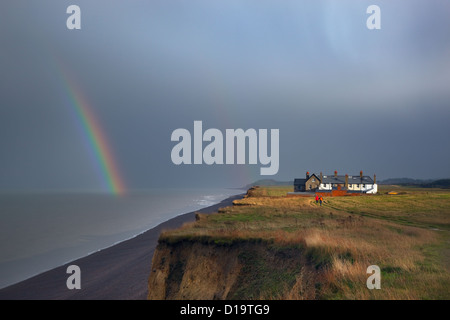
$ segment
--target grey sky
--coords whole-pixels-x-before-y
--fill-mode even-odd
[[[204,128],[235,129],[255,128],[280,129],[280,169],[275,179],[288,180],[304,175],[305,170],[357,174],[360,170],[383,179],[393,177],[434,178],[450,177],[449,120],[450,116],[450,4],[446,1],[298,1],[242,1],[6,1],[0,2],[0,189],[91,189],[102,188],[95,167],[67,104],[67,95],[59,73],[62,67],[80,89],[101,123],[128,188],[168,186],[239,186],[260,178],[258,165],[174,166],[169,157],[174,143],[170,141],[171,132],[179,127],[193,131],[193,120],[202,120]],[[66,8],[72,4],[80,5],[82,13],[82,30],[69,31],[66,27]],[[381,7],[382,30],[371,31],[366,28],[366,7],[375,3]]]

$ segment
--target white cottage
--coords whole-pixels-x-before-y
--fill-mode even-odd
[[[361,171],[359,176],[343,175],[338,175],[336,171],[334,175],[320,175],[320,183],[318,187],[317,191],[326,191],[324,192],[335,190],[347,190],[347,192],[352,193],[361,192],[359,193],[377,194],[376,174],[373,179],[369,176],[364,176]]]

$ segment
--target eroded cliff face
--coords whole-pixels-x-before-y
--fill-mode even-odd
[[[246,242],[223,245],[209,243],[184,241],[174,244],[160,243],[155,251],[152,263],[152,268],[148,282],[149,290],[148,298],[153,300],[172,299],[250,299],[273,298],[289,298],[293,291],[300,292],[306,297],[310,294],[304,276],[310,271],[305,262],[305,256],[302,248],[281,248],[261,243],[254,243]]]
[[[149,299],[224,299],[229,293],[231,288],[235,283],[241,267],[234,249],[209,245],[205,245],[198,243],[182,243],[175,245],[160,244],[157,248],[154,255],[152,265],[152,271],[149,280]]]

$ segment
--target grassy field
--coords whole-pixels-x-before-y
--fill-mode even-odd
[[[450,299],[450,190],[432,189],[420,189],[408,187],[382,186],[377,195],[345,197],[326,197],[322,206],[317,205],[312,197],[286,197],[287,192],[292,191],[292,187],[276,187],[252,188],[244,199],[235,201],[234,206],[221,209],[217,214],[207,215],[197,214],[197,222],[188,224],[179,229],[165,232],[161,236],[160,241],[170,243],[182,241],[199,241],[224,246],[247,242],[260,243],[268,248],[270,252],[294,252],[307,258],[307,263],[284,276],[279,272],[266,272],[259,280],[258,292],[251,292],[251,298],[290,299]],[[367,277],[366,270],[369,265],[378,265],[381,269],[381,290],[369,290],[366,286]],[[250,275],[261,270],[275,270],[261,261],[244,255],[241,260]],[[397,195],[388,195],[388,191],[396,191]]]

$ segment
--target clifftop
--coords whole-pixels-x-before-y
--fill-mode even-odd
[[[449,190],[431,189],[403,188],[400,195],[387,195],[388,187],[381,190],[380,195],[373,196],[325,198],[323,206],[316,204],[313,198],[287,198],[286,194],[291,187],[256,187],[249,190],[245,198],[234,202],[233,206],[220,209],[218,213],[209,215],[197,214],[197,221],[162,234],[155,254],[149,279],[149,299],[396,299],[449,298],[448,288],[450,281],[448,270],[449,238],[448,232],[440,233],[432,229],[449,230],[450,194]],[[369,290],[366,286],[367,275],[366,270],[369,265],[378,265],[382,272],[382,290]]]

